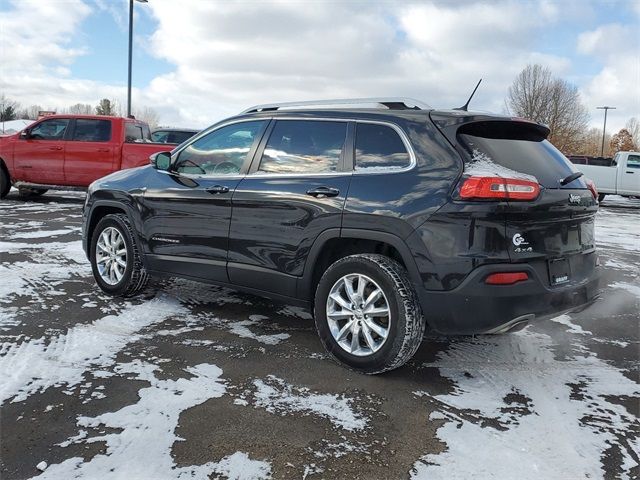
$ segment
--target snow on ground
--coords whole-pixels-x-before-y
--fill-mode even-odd
[[[202,465],[177,467],[171,456],[171,448],[174,443],[181,440],[174,433],[179,421],[180,414],[185,410],[213,398],[218,398],[225,394],[226,389],[221,370],[214,365],[200,364],[185,370],[189,377],[160,381],[155,374],[159,367],[137,360],[128,364],[121,364],[116,367],[117,374],[130,374],[136,379],[148,382],[149,386],[138,391],[139,401],[135,404],[126,406],[119,410],[94,417],[79,417],[76,422],[81,429],[70,443],[83,443],[106,442],[106,451],[86,461],[79,457],[70,458],[59,464],[50,465],[44,474],[37,477],[44,479],[74,478],[79,479],[133,479],[142,478],[165,479],[208,479],[212,473],[222,474],[229,478],[266,478],[272,470],[268,462],[250,459],[245,452],[237,452],[216,462],[208,462]],[[87,430],[97,431],[105,427],[119,430],[114,433],[87,436]]]
[[[113,363],[115,355],[128,343],[136,340],[135,334],[145,327],[161,322],[169,317],[185,313],[185,309],[171,299],[160,297],[141,305],[132,305],[117,315],[109,315],[88,325],[79,325],[69,330],[66,334],[54,337],[46,341],[42,338],[11,345],[2,344],[0,363],[0,378],[4,379],[0,387],[0,405],[9,399],[15,402],[22,401],[36,392],[41,392],[53,386],[71,388],[82,382],[84,374],[94,369],[103,368]]]
[[[255,406],[280,415],[299,413],[306,415],[312,414],[328,419],[335,425],[347,431],[361,430],[367,426],[368,420],[364,415],[355,411],[352,406],[353,401],[334,394],[320,394],[311,391],[307,388],[290,385],[276,376],[271,375],[265,380],[255,380],[254,384],[257,389],[255,393]]]
[[[261,315],[252,315],[249,320],[234,322],[229,324],[230,331],[236,335],[243,338],[249,338],[268,345],[276,345],[282,341],[287,339],[291,336],[287,333],[271,334],[256,334],[247,327],[255,325],[262,320],[269,318]]]
[[[615,250],[624,250],[632,252],[640,252],[640,224],[638,220],[638,215],[636,209],[618,209],[612,210],[601,210],[598,214],[598,220],[596,223],[596,243],[598,247]]]
[[[622,406],[610,400],[610,396],[639,397],[640,391],[637,384],[593,354],[580,352],[561,362],[554,358],[554,340],[550,336],[525,330],[516,334],[485,338],[472,342],[462,342],[440,354],[434,365],[457,386],[451,394],[432,396],[422,390],[414,393],[439,407],[436,418],[446,420],[436,434],[447,446],[445,453],[424,455],[414,466],[412,479],[519,478],[523,479],[600,478],[604,476],[601,463],[602,454],[613,445],[620,445],[617,451],[622,457],[626,478],[630,478],[629,470],[638,464],[638,445],[625,442],[624,436],[638,427],[638,419]],[[486,357],[486,364],[468,363],[469,358]],[[567,314],[561,323],[567,323]]]

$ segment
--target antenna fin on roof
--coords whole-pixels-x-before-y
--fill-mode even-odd
[[[457,108],[454,108],[454,110],[468,111],[468,107],[475,93],[479,86],[482,81],[482,77],[478,82],[466,103],[462,106]]]

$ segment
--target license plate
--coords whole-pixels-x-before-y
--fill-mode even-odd
[[[565,283],[569,281],[571,276],[569,263],[567,259],[557,259],[555,260],[550,260],[548,264],[550,281],[551,285],[557,285]]]

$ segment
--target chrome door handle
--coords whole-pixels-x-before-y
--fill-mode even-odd
[[[220,185],[216,185],[205,189],[208,193],[213,194],[217,194],[228,193],[230,189],[226,186]]]
[[[336,197],[340,193],[338,189],[331,187],[322,186],[312,189],[308,190],[306,193],[311,196],[318,198],[331,197]]]

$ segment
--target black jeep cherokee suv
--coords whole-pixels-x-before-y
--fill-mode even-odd
[[[150,166],[117,172],[92,184],[84,209],[84,247],[101,290],[114,295],[129,296],[143,288],[149,275],[164,274],[224,285],[312,308],[319,336],[327,350],[340,362],[364,373],[377,373],[399,367],[412,357],[420,344],[426,328],[440,334],[504,333],[518,329],[535,318],[580,307],[596,297],[598,263],[594,243],[594,217],[598,207],[596,190],[547,139],[548,127],[521,119],[456,110],[439,112],[410,99],[368,99],[361,101],[338,101],[258,106],[212,126],[170,152],[155,155]]]

